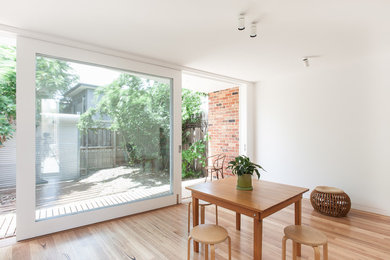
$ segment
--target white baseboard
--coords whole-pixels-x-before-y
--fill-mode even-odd
[[[382,215],[389,216],[390,216],[390,212],[389,210],[381,209],[375,207],[371,207],[369,206],[356,203],[354,203],[352,202],[351,208],[354,209],[368,212]],[[310,199],[310,193],[308,192],[303,195],[304,198]]]
[[[368,206],[354,203],[353,202],[351,208],[358,210],[365,211],[377,214],[388,216],[390,216],[390,211],[388,210],[380,209],[373,207]]]

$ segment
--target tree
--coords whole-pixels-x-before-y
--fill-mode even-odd
[[[182,122],[183,126],[184,126],[189,123],[194,123],[198,121],[201,117],[202,109],[201,110],[202,101],[202,97],[206,96],[206,94],[204,93],[194,91],[187,89],[183,89],[182,92]]]
[[[75,73],[69,63],[65,61],[53,58],[45,57],[41,56],[37,56],[36,61],[36,99],[38,100],[42,99],[61,98],[64,93],[71,88],[74,84],[78,82],[79,78]]]
[[[195,168],[196,163],[204,167],[206,163],[206,145],[208,141],[208,135],[206,134],[203,139],[197,140],[193,143],[189,143],[188,138],[193,130],[197,127],[201,127],[202,113],[202,98],[207,95],[204,93],[193,91],[187,89],[183,89],[182,94],[182,146],[186,148],[188,143],[188,148],[182,150],[182,177],[185,178],[196,177],[200,176],[202,172]]]
[[[15,48],[7,46],[0,45],[0,146],[8,139],[12,138],[13,134],[15,130],[14,125],[14,121],[16,117],[16,55]]]
[[[119,133],[128,158],[129,165],[145,164],[146,161],[152,161],[156,159],[163,163],[161,169],[167,169],[167,165],[169,161],[170,113],[170,89],[169,85],[145,79],[125,73],[123,73],[115,81],[105,86],[98,87],[95,92],[95,105],[81,115],[78,127],[85,134],[90,130],[96,128],[108,128]],[[202,111],[201,107],[202,103],[202,98],[206,94],[183,89],[182,102],[182,114],[183,130],[187,130],[186,125],[200,122]],[[189,177],[198,176],[201,172],[196,172],[194,168],[195,162],[203,166],[205,165],[206,144],[208,140],[207,134],[204,139],[196,141],[183,151],[183,177]],[[187,138],[183,138],[183,144],[186,142]],[[187,131],[183,131],[185,136]]]
[[[89,129],[99,127],[103,127],[107,125],[107,119],[109,119],[109,128],[114,131],[118,132],[122,138],[129,160],[130,164],[144,163],[159,158],[164,157],[169,149],[170,117],[170,88],[168,84],[159,83],[152,80],[147,80],[125,73],[123,73],[111,84],[97,88],[95,93],[96,105],[88,109],[80,118],[79,129],[85,132]]]
[[[56,99],[62,102],[67,101],[63,99],[62,95],[78,82],[79,77],[73,70],[73,69],[68,62],[58,59],[40,56],[37,56],[36,61],[36,124],[39,125],[41,118],[40,116],[41,112],[41,107],[42,99]],[[61,102],[60,105],[64,105]]]
[[[206,144],[208,141],[208,135],[204,135],[206,136],[202,139],[196,141],[188,147],[188,149],[182,151],[182,177],[185,178],[196,177],[200,176],[202,172],[197,172],[194,168],[195,161],[199,163],[202,167],[206,167]]]
[[[0,145],[12,137],[15,130],[15,126],[14,121],[16,117],[16,46],[10,46],[0,45],[0,129]],[[36,109],[37,117],[39,116],[41,109],[41,99],[48,98],[56,98],[60,96],[72,86],[78,80],[78,76],[73,71],[68,62],[56,59],[38,56],[36,60]]]

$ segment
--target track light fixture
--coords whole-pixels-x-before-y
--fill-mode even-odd
[[[244,14],[240,14],[238,18],[238,29],[239,31],[243,31],[245,28],[245,18]],[[255,21],[253,22],[252,22],[250,30],[250,36],[251,38],[255,38],[257,35],[257,26]]]
[[[238,30],[242,31],[243,30],[245,29],[245,19],[244,15],[240,15],[238,21]]]

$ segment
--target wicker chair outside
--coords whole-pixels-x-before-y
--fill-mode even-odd
[[[220,174],[223,179],[224,177],[224,172],[223,174],[224,167],[224,163],[226,156],[227,155],[221,154],[215,154],[217,155],[210,156],[206,158],[206,162],[208,162],[210,158],[212,161],[213,159],[212,166],[208,166],[204,167],[206,168],[207,175],[205,179],[205,183],[207,181],[207,177],[210,176],[210,181],[214,180],[213,179],[213,174],[214,172],[218,180]]]
[[[310,196],[310,200],[313,207],[316,211],[325,215],[336,217],[345,217],[350,210],[351,206],[351,201],[349,197],[343,190],[331,187],[323,186],[317,186],[313,191]]]

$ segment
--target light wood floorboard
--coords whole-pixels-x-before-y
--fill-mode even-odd
[[[134,255],[137,260],[166,259],[186,259],[187,235],[187,204],[183,204],[83,227],[12,244],[0,247],[0,259],[123,259],[129,260]],[[352,210],[346,218],[334,218],[321,215],[313,210],[308,200],[304,200],[302,209],[303,213],[302,223],[313,227],[325,232],[329,240],[329,259],[337,260],[350,259],[390,259],[390,217],[360,211]],[[291,206],[266,218],[263,225],[263,259],[281,259],[281,244],[284,227],[294,223],[294,208]],[[252,259],[252,220],[242,215],[241,231],[235,230],[235,213],[221,208],[219,212],[219,223],[227,229],[232,239],[232,259]],[[227,241],[216,246],[216,259],[227,259]],[[302,246],[302,259],[314,259],[312,247]],[[215,223],[214,207],[207,207],[206,222]],[[191,252],[192,259],[203,259],[203,252],[201,255]],[[291,241],[287,246],[287,257],[291,260]]]

